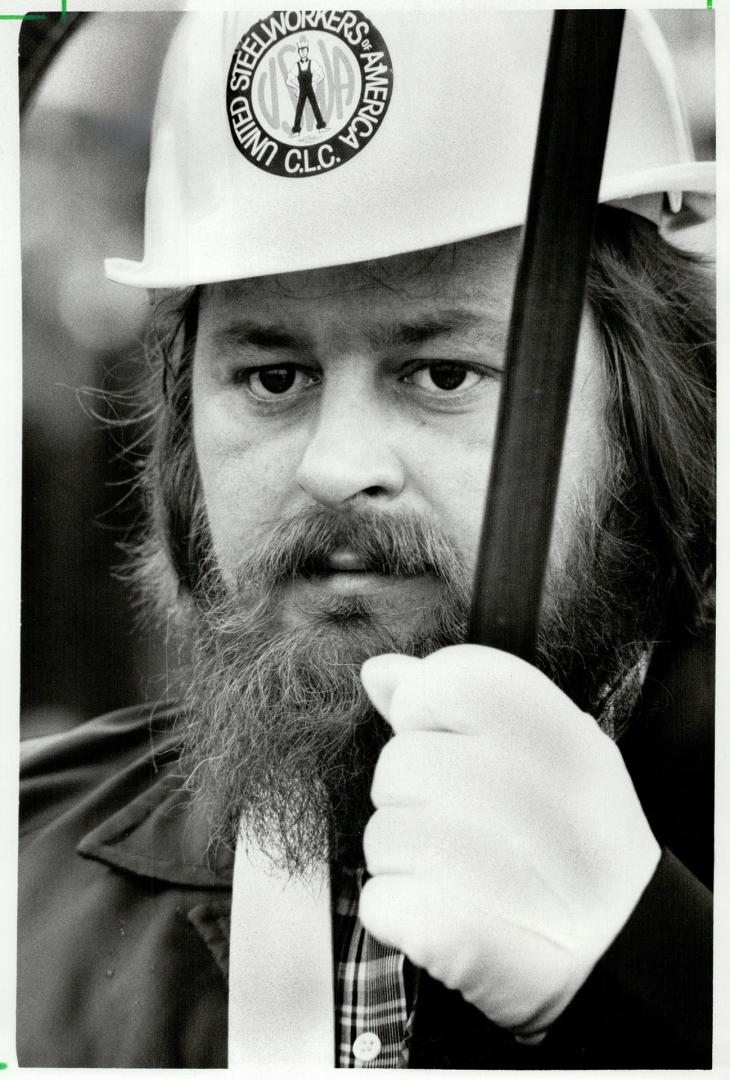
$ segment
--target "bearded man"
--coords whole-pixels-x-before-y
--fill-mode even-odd
[[[704,776],[678,766],[664,787],[666,739],[654,689],[667,643],[697,643],[710,624],[713,571],[713,323],[706,266],[663,236],[669,217],[707,184],[707,169],[681,157],[684,136],[650,22],[627,25],[569,413],[536,667],[494,649],[463,644],[495,427],[524,193],[544,60],[546,13],[473,13],[469,42],[458,17],[380,13],[375,24],[357,11],[185,17],[161,77],[148,192],[145,260],[107,262],[113,279],[160,290],[150,351],[152,443],[143,480],[150,522],[134,566],[141,591],[187,646],[180,702],[120,712],[33,747],[26,760],[18,1052],[22,1065],[207,1067],[242,1062],[465,1068],[698,1067],[710,1063],[711,929],[707,824],[696,810]],[[256,64],[301,32],[304,13],[358,62],[363,91],[337,136],[306,158],[262,120],[257,144],[241,116],[257,122]],[[627,95],[649,71],[665,144],[649,147]],[[461,90],[423,100],[425,57],[448,57]],[[499,84],[479,151],[456,113]],[[461,141],[464,165],[455,176],[452,153],[436,152],[423,185],[423,125]],[[512,109],[515,79],[535,108]],[[228,86],[227,117],[212,90]]]

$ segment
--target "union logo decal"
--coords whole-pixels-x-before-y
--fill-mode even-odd
[[[233,141],[242,155],[255,166],[280,176],[303,177],[319,175],[343,164],[360,152],[375,136],[387,112],[393,90],[393,72],[388,48],[374,24],[359,11],[277,11],[256,23],[242,37],[234,51],[227,81],[227,113]]]

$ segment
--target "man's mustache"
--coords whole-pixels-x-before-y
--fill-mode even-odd
[[[468,575],[463,558],[450,538],[438,527],[420,515],[399,511],[375,511],[368,509],[338,511],[325,508],[307,508],[273,527],[266,538],[238,567],[238,581],[243,585],[255,582],[272,586],[282,584],[295,577],[307,577],[332,571],[327,562],[335,551],[345,549],[356,556],[360,569],[367,572],[404,577],[430,575],[452,587],[463,587]]]

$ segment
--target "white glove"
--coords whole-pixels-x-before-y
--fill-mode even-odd
[[[660,854],[618,749],[590,716],[580,711],[544,674],[510,654],[481,646],[460,645],[438,651],[422,660],[398,655],[377,656],[364,664],[361,677],[372,702],[396,732],[381,752],[371,793],[376,810],[365,830],[364,849],[370,875],[360,900],[360,919],[376,938],[404,952],[413,963],[462,995],[496,1023],[526,1038],[543,1031],[563,1010],[627,920],[655,870]]]

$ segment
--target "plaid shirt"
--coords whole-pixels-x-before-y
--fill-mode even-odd
[[[402,953],[381,944],[366,931],[358,917],[358,903],[364,872],[339,869],[336,876],[334,932],[335,936],[337,1059],[339,1068],[406,1068],[408,1063],[408,1051],[413,1015],[408,992],[411,969]]]

